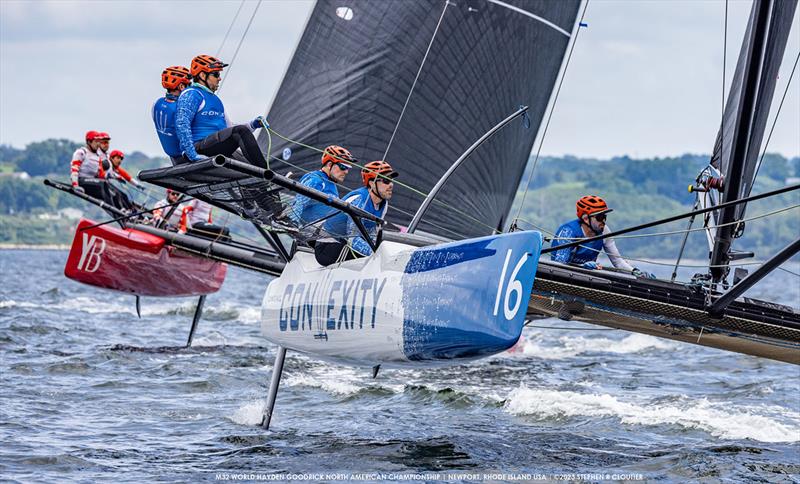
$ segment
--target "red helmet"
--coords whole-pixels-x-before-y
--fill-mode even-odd
[[[99,138],[98,137],[99,133],[97,131],[91,130],[86,132],[85,137],[86,142],[92,141]]]
[[[119,150],[114,150],[109,153],[109,158],[111,158],[117,156],[124,159],[124,153]]]
[[[323,166],[330,162],[331,163],[342,163],[350,167],[350,163],[356,162],[351,153],[346,149],[340,146],[335,145],[331,145],[326,147],[322,154],[321,163]]]
[[[222,62],[218,59],[209,55],[198,55],[191,60],[190,73],[192,77],[196,77],[199,73],[204,72],[208,73],[221,71],[222,70],[229,65]]]
[[[100,140],[106,140],[106,141],[111,139],[109,134],[105,132],[98,132],[95,138],[95,139]]]
[[[601,197],[592,195],[582,197],[576,203],[576,209],[578,218],[581,219],[583,215],[598,215],[603,213],[607,213],[612,211]]]
[[[380,160],[367,163],[362,170],[361,174],[363,183],[367,187],[370,180],[377,178],[380,175],[390,178],[396,178],[399,174],[393,170],[390,164],[385,161]]]
[[[162,85],[165,89],[170,90],[178,89],[180,85],[184,84],[188,85],[191,81],[190,72],[188,68],[181,66],[172,66],[164,69],[161,75]]]

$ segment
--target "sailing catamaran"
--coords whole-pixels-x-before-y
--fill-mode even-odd
[[[195,238],[136,223],[131,228],[163,238],[168,245],[199,256],[280,277],[269,283],[262,305],[262,334],[278,346],[264,425],[268,427],[287,349],[372,368],[452,364],[497,353],[513,345],[527,320],[548,316],[573,319],[800,364],[800,316],[785,306],[751,300],[733,301],[767,272],[800,250],[798,240],[743,280],[729,284],[726,263],[738,256],[729,250],[733,224],[742,216],[752,182],[736,183],[760,152],[763,127],[775,84],[769,85],[782,55],[796,1],[756,0],[740,58],[739,74],[720,135],[718,172],[725,175],[723,201],[697,212],[718,212],[710,277],[688,284],[594,271],[539,260],[543,239],[539,232],[504,232],[513,222],[508,215],[537,134],[578,32],[580,1],[538,2],[492,0],[385,2],[318,0],[269,112],[270,125],[258,138],[267,149],[268,167],[259,167],[221,156],[186,165],[143,171],[139,179],[200,199],[251,222],[268,246]],[[411,183],[397,184],[387,216],[383,220],[296,182],[293,174],[316,169],[321,146],[343,143],[363,160],[385,159]],[[375,251],[371,256],[321,268],[309,252],[309,241],[357,234],[327,234],[318,224],[299,224],[291,214],[293,199],[300,194],[348,215]],[[381,228],[373,237],[360,221],[371,220]],[[708,193],[715,185],[699,178],[697,188]]]

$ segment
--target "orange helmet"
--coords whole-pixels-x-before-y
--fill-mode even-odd
[[[350,167],[349,163],[355,162],[355,159],[348,150],[340,146],[335,145],[331,145],[326,147],[322,154],[321,163],[323,166],[330,162],[331,163],[342,163]]]
[[[390,178],[396,178],[399,174],[393,170],[390,164],[385,161],[380,160],[367,163],[362,170],[361,174],[363,183],[367,187],[370,180],[375,179],[380,175]]]
[[[212,56],[203,54],[197,56],[192,59],[190,69],[190,73],[192,77],[196,77],[199,73],[204,72],[208,73],[221,71],[222,70],[229,65],[224,63]]]
[[[610,209],[604,200],[600,196],[588,195],[590,196],[585,196],[578,200],[576,204],[576,209],[578,218],[581,219],[584,214],[591,216],[610,212],[614,209]]]
[[[178,89],[181,84],[189,84],[191,80],[190,72],[188,68],[181,66],[172,66],[164,69],[161,75],[162,85],[165,89],[170,90]]]

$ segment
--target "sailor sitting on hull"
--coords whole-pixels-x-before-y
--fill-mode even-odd
[[[180,94],[191,82],[190,70],[182,66],[170,66],[163,70],[161,76],[162,86],[166,90],[166,94],[155,102],[152,108],[152,117],[160,143],[165,153],[169,156],[174,164],[183,162],[176,129],[176,116],[177,100]]]
[[[601,197],[591,195],[583,197],[576,202],[577,219],[561,225],[557,230],[550,246],[555,247],[586,238],[612,232],[606,224],[606,215],[612,211]],[[654,275],[643,271],[630,265],[620,254],[613,239],[607,238],[551,252],[551,260],[567,264],[577,264],[587,269],[603,269],[596,261],[600,251],[604,250],[614,266],[619,269],[629,271],[638,277],[656,278]]]
[[[337,185],[344,181],[351,167],[350,163],[355,160],[349,151],[341,146],[332,145],[325,148],[321,158],[321,169],[304,174],[299,181],[303,185],[327,194],[338,199],[339,194]],[[335,209],[329,206],[303,195],[297,195],[293,203],[290,217],[295,224],[302,226],[318,222],[335,213]]]
[[[176,230],[179,228],[181,221],[183,212],[181,204],[175,205],[180,198],[180,193],[167,188],[166,193],[166,198],[158,201],[154,206],[153,215],[157,223],[166,220],[167,229],[172,229]]]
[[[72,185],[74,190],[85,193],[90,196],[111,203],[108,199],[103,180],[105,173],[102,164],[102,159],[99,153],[100,146],[99,133],[93,130],[87,132],[85,136],[86,145],[79,148],[73,153],[70,169],[70,176]]]
[[[201,160],[203,155],[208,157],[219,155],[231,156],[239,147],[249,163],[262,168],[267,168],[267,163],[251,130],[269,126],[263,116],[257,117],[247,125],[232,125],[226,115],[223,103],[215,93],[219,87],[220,75],[226,64],[209,55],[198,55],[191,62],[190,72],[194,82],[181,93],[177,101],[176,127],[183,163]]]
[[[109,158],[109,162],[103,164],[107,179],[115,180],[121,183],[126,183],[130,184],[138,189],[142,189],[141,185],[121,166],[125,154],[119,150],[113,150],[108,154]],[[133,204],[127,194],[113,187],[110,187],[115,204],[119,208],[134,208]]]
[[[364,186],[345,195],[343,201],[383,219],[388,209],[388,201],[392,198],[393,188],[393,181],[398,175],[388,162],[379,160],[367,163],[361,173]],[[349,237],[349,244],[347,239],[322,239],[315,244],[315,255],[317,262],[324,266],[330,265],[336,262],[364,257],[372,254],[372,248],[361,235],[355,236],[351,235],[358,233],[355,223],[349,215],[340,212],[328,220],[324,225],[324,229],[331,234]],[[374,237],[377,230],[377,224],[370,220],[361,219],[370,237]]]

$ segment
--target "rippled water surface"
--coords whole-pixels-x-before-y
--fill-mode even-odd
[[[193,310],[193,300],[144,299],[142,319],[136,317],[133,298],[93,289],[63,278],[64,251],[0,251],[0,477],[21,481],[213,481],[219,473],[409,472],[448,471],[523,473],[628,473],[664,481],[800,482],[800,367],[613,330],[567,329],[593,327],[554,319],[539,321],[524,331],[524,344],[516,351],[458,367],[427,370],[384,370],[373,381],[370,370],[342,367],[289,353],[271,432],[259,428],[275,348],[259,336],[259,306],[267,278],[232,268],[222,291],[210,297],[192,349],[183,349]],[[752,290],[752,295],[798,306],[799,278],[780,271]]]

